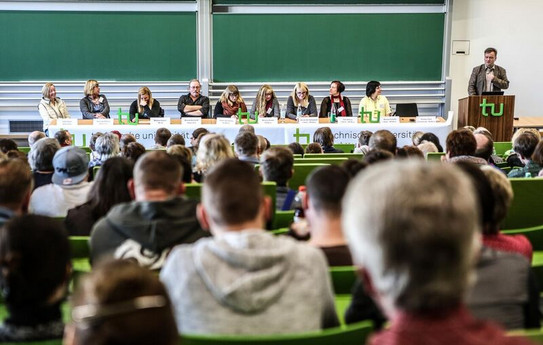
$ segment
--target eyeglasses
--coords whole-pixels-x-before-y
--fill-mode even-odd
[[[272,93],[266,93],[266,96],[271,96],[274,94]]]
[[[99,84],[95,84],[94,88],[95,87],[100,87],[100,85]]]
[[[191,86],[190,89],[199,89],[202,87],[198,86]]]

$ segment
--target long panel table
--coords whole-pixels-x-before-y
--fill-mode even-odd
[[[319,119],[319,124],[300,124],[290,120],[274,125],[253,124],[256,134],[265,136],[273,144],[288,144],[292,142],[298,142],[302,144],[311,143],[314,132],[320,127],[329,126],[334,134],[335,143],[346,144],[357,144],[360,131],[367,130],[374,132],[381,129],[387,129],[396,135],[399,147],[406,145],[411,145],[411,137],[415,131],[432,132],[438,136],[443,145],[448,134],[452,129],[452,115],[447,121],[443,120],[433,123],[417,123],[411,118],[402,118],[400,123],[395,124],[371,123],[362,123],[343,125],[336,123],[329,123],[327,118]],[[73,136],[74,145],[81,146],[87,146],[93,133],[98,132],[105,132],[116,130],[123,134],[132,134],[144,147],[150,147],[154,145],[154,138],[156,130],[163,126],[150,125],[148,120],[143,120],[137,125],[119,125],[116,120],[112,126],[104,125],[98,126],[92,126],[92,120],[79,120],[77,126],[65,126],[61,128],[53,121],[49,128],[49,134],[52,138],[56,132],[61,129],[68,130]],[[217,125],[213,119],[204,119],[201,126],[182,125],[179,119],[172,119],[171,124],[167,127],[173,134],[177,133],[183,136],[188,144],[192,133],[197,127],[204,127],[213,132],[223,134],[229,141],[233,142],[239,130],[240,125]]]

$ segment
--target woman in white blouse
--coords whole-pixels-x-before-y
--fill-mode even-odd
[[[47,136],[48,134],[48,128],[51,120],[61,118],[70,118],[70,115],[67,109],[65,102],[56,96],[56,89],[53,83],[49,82],[43,86],[42,91],[42,98],[38,106],[38,109],[43,121],[43,129]]]

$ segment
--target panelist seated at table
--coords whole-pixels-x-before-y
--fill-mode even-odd
[[[298,82],[295,86],[291,94],[288,98],[287,103],[287,107],[286,116],[291,119],[297,119],[297,115],[299,110],[301,116],[306,117],[317,117],[317,110],[316,103],[314,97],[309,94],[309,90],[306,84],[302,82]]]
[[[252,120],[255,118],[255,112],[258,112],[258,117],[280,117],[280,105],[278,100],[274,91],[270,85],[264,84],[266,85],[261,86],[253,103],[250,112]]]
[[[491,47],[484,50],[484,64],[474,67],[468,85],[468,95],[480,95],[484,92],[498,92],[509,87],[509,81],[506,74],[506,70],[504,68],[494,64],[497,57],[497,50]]]
[[[180,97],[178,103],[177,108],[180,113],[181,117],[187,116],[194,117],[207,117],[209,113],[209,98],[205,96],[201,95],[201,85],[198,79],[192,79],[189,83],[189,93]]]
[[[135,118],[135,114],[138,113],[138,119],[149,119],[152,117],[164,117],[164,113],[160,105],[159,101],[152,97],[152,93],[148,87],[142,86],[138,91],[138,98],[131,105],[129,110],[130,120],[132,120]]]
[[[70,115],[67,109],[65,102],[56,96],[56,89],[53,83],[48,82],[43,86],[42,91],[42,98],[39,103],[38,108],[40,115],[43,121],[43,128],[44,132],[48,133],[48,129],[50,121],[55,119],[62,118],[70,118]]]
[[[330,85],[330,96],[325,97],[322,101],[321,104],[319,117],[328,117],[335,112],[336,116],[352,116],[352,108],[351,103],[349,98],[341,94],[345,89],[344,84],[340,81],[335,80]]]
[[[217,118],[221,117],[226,118],[230,117],[233,118],[237,118],[237,113],[241,108],[241,112],[247,112],[247,108],[245,103],[239,92],[238,88],[234,85],[229,85],[222,94],[214,109],[214,117]]]
[[[365,113],[366,112],[370,111],[374,114],[378,110],[381,116],[390,116],[392,113],[388,100],[385,96],[381,95],[382,89],[380,82],[376,81],[369,81],[366,86],[366,95],[361,101],[359,107],[359,114],[363,108]]]
[[[98,82],[95,80],[88,80],[85,85],[84,90],[85,97],[81,99],[80,104],[80,108],[82,115],[84,119],[98,119],[109,118],[110,108],[106,96],[100,93],[100,88]]]

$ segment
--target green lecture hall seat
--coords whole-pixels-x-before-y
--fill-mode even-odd
[[[543,179],[537,178],[511,178],[510,180],[513,190],[514,195],[511,206],[505,219],[501,225],[501,229],[506,230],[533,227],[543,225],[543,212],[539,211],[543,209]]]
[[[320,166],[330,165],[329,164],[323,163],[294,163],[293,167],[294,171],[293,177],[289,180],[288,187],[294,190],[297,190],[299,186],[304,185],[307,177],[314,169]]]
[[[441,162],[441,157],[445,155],[445,153],[441,152],[428,152],[426,158],[427,161],[434,161]]]

